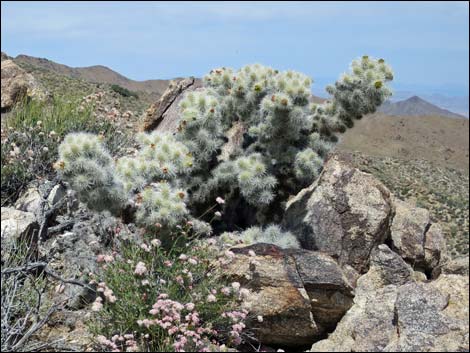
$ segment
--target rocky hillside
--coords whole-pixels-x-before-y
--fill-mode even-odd
[[[26,67],[31,66],[47,70],[54,73],[94,83],[117,84],[129,90],[139,92],[144,92],[150,94],[154,98],[159,97],[165,90],[171,80],[152,80],[138,81],[132,80],[114,71],[107,67],[100,65],[85,67],[74,68],[61,64],[52,61],[44,58],[40,58],[24,55],[19,55],[13,59],[17,63]]]
[[[103,98],[100,102],[101,107],[110,110],[114,108],[132,112],[133,116],[140,116],[150,104],[160,97],[161,91],[165,90],[169,82],[168,80],[155,80],[156,84],[131,85],[136,81],[129,80],[123,76],[107,68],[99,67],[98,71],[100,71],[104,74],[95,74],[94,69],[82,68],[75,69],[61,64],[55,63],[49,60],[36,58],[24,55],[20,55],[15,58],[8,57],[6,53],[2,53],[2,61],[8,59],[35,79],[42,88],[52,97],[73,101],[79,101],[89,96],[100,94]]]
[[[238,310],[229,313],[240,317],[246,344],[236,351],[276,350],[293,351],[303,350],[320,351],[384,351],[386,346],[393,351],[424,351],[428,350],[457,351],[468,349],[468,258],[449,259],[440,225],[432,221],[428,211],[396,199],[381,182],[338,158],[332,157],[326,165],[318,181],[294,196],[287,206],[283,226],[301,239],[303,249],[282,248],[272,244],[237,245],[221,244],[217,238],[207,239],[221,256],[212,261],[211,269],[218,268],[231,286],[222,288],[209,300],[215,303],[234,290],[240,300]],[[121,305],[147,305],[145,300],[135,302],[150,295],[145,285],[140,285],[140,275],[148,271],[146,267],[136,271],[123,244],[138,236],[135,229],[110,216],[90,212],[61,184],[47,182],[33,188],[12,208],[2,207],[2,261],[12,261],[7,249],[22,239],[32,241],[33,259],[48,259],[29,263],[22,267],[2,267],[2,275],[11,279],[19,268],[27,274],[41,267],[52,280],[51,287],[42,290],[40,308],[50,308],[45,320],[36,330],[28,348],[45,345],[56,350],[108,350],[121,346],[118,334],[114,340],[103,337],[93,338],[94,315],[99,315],[104,300]],[[122,340],[127,347],[137,344],[130,338],[143,336],[154,320],[140,319],[141,325],[135,326],[139,333],[127,334]],[[110,278],[94,287],[94,278],[100,278],[117,266],[121,268],[117,280]],[[148,252],[158,251],[143,245],[132,250],[143,256]],[[180,282],[188,272],[188,268],[172,274]],[[189,258],[184,254],[172,261],[184,263]],[[44,240],[39,243],[34,236],[38,230]],[[159,279],[172,280],[159,271]],[[238,237],[235,233],[224,236],[229,239]],[[130,290],[138,291],[128,299]],[[161,265],[162,271],[172,264]]]
[[[191,102],[183,101],[185,93],[195,92],[200,107],[207,102],[196,94],[202,89],[200,80],[189,78],[171,83],[157,101],[140,91],[137,97],[122,90],[115,91],[108,83],[95,83],[57,70],[24,62],[15,63],[2,55],[2,109],[4,92],[15,92],[16,87],[41,87],[53,96],[38,103],[31,94],[28,102],[10,106],[9,116],[2,121],[2,179],[1,240],[2,276],[2,351],[292,351],[469,351],[468,168],[468,120],[433,117],[392,117],[378,114],[365,117],[344,135],[339,146],[327,154],[321,168],[306,171],[316,177],[289,193],[272,207],[260,208],[277,223],[273,225],[261,218],[257,227],[244,227],[255,218],[254,208],[243,200],[240,190],[210,195],[206,210],[194,203],[194,216],[180,218],[169,232],[163,224],[173,213],[184,212],[192,189],[170,190],[168,179],[181,157],[185,160],[184,168],[191,170],[193,151],[175,141],[173,133],[193,126],[195,110],[182,112]],[[217,160],[228,160],[244,146],[244,121],[235,121],[223,134]],[[102,200],[102,196],[120,196],[106,190],[114,181],[119,189],[125,176],[137,171],[161,175],[161,181],[147,185],[136,178],[136,187],[125,197]],[[105,200],[113,206],[125,200],[123,209],[92,209]],[[250,179],[248,157],[237,164]],[[54,100],[65,89],[77,100]],[[201,185],[210,184],[197,174],[188,181]],[[206,147],[208,135],[199,134],[197,142]],[[211,123],[216,108],[204,109]],[[147,210],[151,212],[143,226],[139,221]],[[66,135],[78,131],[88,131],[95,136],[83,134]],[[135,139],[137,130],[149,132]],[[263,165],[256,166],[264,176]]]
[[[356,123],[353,129],[346,132],[335,149],[357,167],[375,175],[398,197],[429,209],[434,220],[441,222],[453,254],[468,254],[469,225],[468,221],[469,213],[469,119],[452,119],[436,116],[391,117],[378,113],[365,117]]]
[[[452,118],[465,118],[464,116],[457,114],[445,109],[439,108],[439,107],[428,102],[417,96],[413,96],[405,100],[396,102],[392,102],[388,101],[383,104],[379,109],[379,111],[387,115],[396,116],[422,116],[426,115],[435,116],[442,116]]]
[[[428,161],[437,166],[448,167],[468,172],[469,168],[469,120],[464,118],[454,119],[447,119],[440,116],[389,116],[382,113],[378,113],[366,117],[356,122],[354,127],[341,136],[341,142],[338,146],[339,150],[358,151],[372,156],[397,158],[405,160],[412,160],[419,159]]]

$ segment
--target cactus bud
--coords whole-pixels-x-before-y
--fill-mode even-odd
[[[59,161],[53,164],[53,168],[56,170],[63,170],[65,166],[65,162],[63,161]]]

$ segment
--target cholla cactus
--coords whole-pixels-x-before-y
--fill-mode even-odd
[[[89,208],[99,211],[108,210],[117,215],[123,207],[126,199],[121,181],[117,178],[113,160],[101,142],[101,137],[87,133],[75,133],[67,136],[59,147],[59,159],[54,166],[58,173],[64,180],[68,181],[73,189],[77,191],[79,197],[82,202],[86,203]]]
[[[161,134],[154,132],[150,134],[140,133],[136,138],[141,148],[136,155],[132,157],[123,157],[118,160],[116,169],[124,183],[125,192],[135,191],[139,191],[151,183],[163,180],[170,181],[174,181],[180,176],[189,173],[193,165],[193,159],[189,150],[185,145],[175,140],[173,136],[169,134]]]
[[[152,228],[158,225],[170,228],[182,221],[192,221],[190,210],[197,214],[202,214],[201,210],[207,209],[216,196],[222,196],[228,201],[224,207],[227,218],[241,213],[257,215],[251,220],[243,222],[243,226],[277,221],[282,215],[283,205],[290,195],[296,193],[318,177],[327,154],[338,140],[338,136],[364,115],[375,111],[391,94],[385,83],[393,79],[393,74],[382,58],[378,60],[365,56],[352,62],[350,73],[342,75],[336,83],[326,88],[332,97],[323,104],[310,104],[310,88],[313,80],[303,74],[292,71],[283,72],[257,64],[245,66],[239,70],[224,68],[215,69],[203,78],[204,89],[187,93],[180,103],[181,115],[176,135],[153,133],[136,136],[141,148],[134,156],[120,158],[115,164],[95,136],[80,134],[69,136],[61,147],[61,159],[58,163],[60,172],[91,208],[100,209],[111,208],[115,210],[129,202],[137,206],[136,218],[139,224]],[[264,231],[253,229],[248,234],[258,234],[255,239],[277,239],[277,228],[269,228]],[[211,233],[206,224],[195,219],[195,233]],[[227,224],[238,225],[231,219]]]
[[[302,182],[309,181],[317,177],[321,169],[323,164],[323,160],[320,156],[318,152],[315,152],[312,148],[308,148],[296,154],[294,165],[295,174],[298,180]]]
[[[223,132],[220,102],[213,96],[204,92],[189,92],[180,103],[181,113],[181,120],[178,129],[180,133],[180,139],[184,141],[186,145],[191,151],[195,158],[195,171],[202,169],[207,167],[207,162],[209,162],[216,151],[221,147],[224,142],[222,138]]]
[[[214,177],[211,181],[219,184],[218,185],[206,184],[206,187],[228,187],[233,192],[235,188],[239,188],[245,199],[250,203],[257,205],[263,204],[264,205],[268,204],[274,199],[274,188],[277,182],[273,176],[267,174],[267,168],[264,163],[262,155],[258,153],[254,153],[248,156],[239,158],[234,161],[230,161],[223,163],[217,168],[213,172]],[[201,190],[207,190],[205,188]]]
[[[100,137],[85,133],[73,133],[66,136],[59,148],[60,159],[55,166],[62,178],[70,184],[72,188],[78,192],[78,198],[91,209],[99,211],[108,210],[118,216],[124,208],[133,205],[137,207],[136,220],[138,224],[164,233],[190,217],[186,205],[187,197],[185,189],[177,188],[180,176],[191,171],[193,160],[187,147],[169,134],[138,134],[137,140],[141,147],[134,157],[123,157],[115,162],[102,144]]]
[[[185,191],[171,187],[168,182],[162,182],[158,183],[154,183],[150,186],[144,189],[138,196],[137,203],[139,207],[135,217],[138,224],[146,227],[146,228],[159,230],[164,227],[171,229],[180,224],[187,217],[189,213],[186,207],[185,201],[187,197]]]
[[[233,245],[240,244],[245,245],[249,245],[257,243],[263,243],[274,244],[282,248],[300,248],[300,244],[297,238],[292,233],[283,231],[278,225],[268,225],[265,229],[255,226],[256,227],[251,227],[239,234],[235,233],[223,233],[221,236],[221,241],[226,244]]]
[[[345,128],[340,126],[342,122],[347,127],[352,127],[354,119],[360,119],[363,115],[374,112],[391,94],[390,89],[384,84],[393,79],[393,74],[390,68],[383,59],[376,60],[372,59],[365,55],[360,59],[354,60],[351,65],[351,74],[345,74],[333,85],[327,86],[326,91],[333,96],[332,101],[328,103],[324,109],[327,115],[337,118],[332,127],[334,132]],[[314,116],[316,121],[321,120],[325,113],[319,113],[318,110]]]
[[[382,59],[377,60],[366,57],[352,62],[350,74],[344,74],[328,91],[333,97],[321,105],[309,103],[311,79],[300,73],[290,71],[282,72],[256,64],[246,66],[237,71],[229,68],[213,69],[203,80],[206,88],[196,93],[189,92],[181,104],[184,125],[191,117],[199,124],[186,128],[181,126],[177,138],[188,146],[204,169],[196,177],[196,183],[190,185],[196,202],[211,200],[215,195],[223,193],[229,198],[238,194],[233,190],[237,188],[246,201],[259,210],[276,199],[281,201],[309,184],[318,176],[325,158],[338,139],[337,135],[352,126],[353,121],[375,111],[391,93],[385,84],[393,78],[391,70]],[[232,149],[237,152],[228,160],[220,157],[222,132],[226,132],[236,124],[243,124],[246,132],[241,147]],[[199,133],[208,142],[200,143]],[[208,114],[208,105],[212,113]]]

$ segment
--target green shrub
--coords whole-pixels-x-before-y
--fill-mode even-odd
[[[116,84],[114,84],[110,86],[111,90],[112,90],[117,93],[124,97],[133,97],[137,99],[138,98],[138,94],[127,89],[123,87]]]
[[[94,280],[97,284],[100,295],[92,305],[92,310],[96,311],[90,327],[96,338],[96,349],[130,351],[199,351],[203,349],[207,351],[225,351],[227,346],[235,346],[242,343],[245,325],[243,321],[247,318],[247,312],[237,310],[238,301],[243,292],[237,285],[232,286],[221,279],[221,275],[213,265],[217,253],[204,242],[187,242],[187,230],[183,227],[179,234],[182,238],[167,249],[162,248],[159,240],[148,237],[140,244],[127,244],[122,247],[118,256],[99,255],[97,260],[103,263],[103,276]]]

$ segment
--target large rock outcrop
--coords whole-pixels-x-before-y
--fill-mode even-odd
[[[342,267],[350,266],[360,273],[367,273],[370,254],[378,245],[386,243],[416,270],[420,270],[430,277],[433,270],[448,261],[445,239],[440,226],[431,222],[429,211],[415,206],[395,198],[386,187],[371,175],[354,168],[335,154],[327,161],[319,178],[309,187],[301,191],[287,203],[283,223],[284,228],[296,234],[304,248],[326,252],[338,261]]]
[[[246,247],[231,249],[236,255],[229,263],[221,266],[225,275],[229,280],[238,282],[250,291],[243,302],[243,308],[248,309],[253,317],[263,316],[262,324],[255,320],[250,326],[259,340],[264,344],[297,347],[307,345],[334,327],[352,305],[353,289],[346,276],[336,262],[327,254],[305,250],[282,249],[272,244],[265,244],[261,243]]]
[[[40,99],[44,99],[46,96],[45,92],[40,86],[35,78],[17,65],[11,60],[1,60],[1,111],[4,112],[10,110],[16,103],[25,97]]]
[[[385,186],[371,175],[360,171],[341,161],[335,156],[327,162],[322,173],[315,183],[303,190],[287,203],[286,211],[283,223],[285,228],[296,234],[304,248],[325,252],[337,259],[340,265],[349,265],[359,272],[364,273],[368,268],[369,256],[373,248],[385,241],[389,234],[389,228],[393,215],[393,207],[390,192]]]
[[[431,223],[429,210],[419,208],[394,198],[395,214],[390,228],[391,232],[391,242],[394,250],[417,269],[431,273],[440,263],[448,260],[445,239],[440,225]]]
[[[353,306],[342,319],[333,333],[329,337],[314,344],[311,351],[318,352],[385,351],[468,351],[469,339],[469,321],[468,317],[469,297],[468,291],[469,281],[468,276],[452,275],[441,275],[437,280],[430,282],[414,281],[411,267],[385,245],[380,245],[371,258],[371,267],[368,273],[359,279]]]
[[[146,111],[144,117],[142,129],[147,132],[155,130],[165,132],[176,132],[179,122],[179,109],[178,104],[183,97],[185,92],[195,90],[203,86],[199,80],[192,77],[175,82],[171,82],[169,86],[157,102],[151,105]]]

